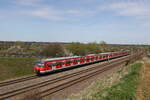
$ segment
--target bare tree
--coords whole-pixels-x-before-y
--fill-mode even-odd
[[[42,57],[43,56],[50,57],[58,57],[65,56],[64,49],[62,45],[60,44],[49,44],[45,46],[44,46],[41,52]]]

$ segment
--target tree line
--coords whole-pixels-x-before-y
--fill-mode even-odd
[[[7,48],[0,46],[0,48],[6,48],[4,49],[0,49],[0,55],[14,55],[29,56],[33,56],[50,57],[56,57],[73,56],[83,56],[89,54],[96,54],[105,52],[109,52],[125,50],[129,50],[133,49],[134,50],[138,50],[136,49],[140,47],[134,46],[136,47],[131,46],[113,45],[108,44],[104,41],[102,41],[99,43],[94,42],[88,43],[72,42],[73,43],[63,44],[58,43],[40,44],[34,43],[30,45],[27,45],[23,43],[25,42],[20,42],[18,41],[13,45],[9,47],[6,44]],[[149,49],[150,49],[150,48],[146,47]]]

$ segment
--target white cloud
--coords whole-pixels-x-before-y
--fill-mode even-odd
[[[67,13],[72,14],[76,14],[77,15],[82,13],[78,10],[68,10]]]
[[[116,15],[119,16],[124,16],[131,17],[137,20],[138,22],[143,24],[144,25],[150,25],[150,24],[146,24],[148,20],[148,22],[150,22],[150,18],[149,20],[150,14],[150,7],[148,3],[142,2],[137,2],[139,1],[135,2],[131,2],[132,1],[128,2],[117,2],[108,4],[102,7],[101,6],[101,10],[106,11],[110,11]]]
[[[21,10],[21,14],[23,14],[31,16],[39,17],[45,19],[58,21],[61,20],[65,20],[66,18],[62,16],[61,15],[62,12],[56,10],[44,9],[38,9],[36,10],[22,11]]]
[[[64,12],[67,14],[71,14],[77,16],[92,16],[96,14],[96,12],[95,11],[81,10],[76,10],[72,9],[74,10],[68,10]]]
[[[35,18],[37,17],[50,20],[65,21],[63,20],[74,21],[78,21],[83,18],[86,17],[92,16],[97,14],[96,13],[95,11],[91,11],[84,9],[86,10],[82,9],[82,10],[78,8],[71,9],[67,8],[68,9],[62,9],[58,8],[54,5],[49,5],[51,4],[47,5],[43,0],[16,0],[12,1],[12,2],[16,8],[17,7],[21,9],[16,11],[17,12],[19,12],[18,15],[21,14],[30,16],[34,16]]]
[[[143,26],[150,27],[150,21],[146,21],[141,24],[145,25]]]
[[[67,21],[65,20],[70,21],[78,21],[82,18],[86,16],[90,16],[93,15],[93,12],[88,11],[76,10],[75,9],[71,10],[58,10],[50,8],[38,8],[34,10],[30,10],[20,11],[20,13],[25,15],[39,17],[45,19],[59,21],[65,21],[63,20]]]
[[[42,0],[15,0],[16,4],[22,6],[26,6],[33,7],[33,9],[25,10],[21,10],[22,14],[31,15],[33,16],[42,18],[52,20],[80,20],[82,18],[94,16],[100,13],[100,11],[95,9],[96,10],[92,10],[82,9],[82,10],[77,8],[73,9],[68,9],[70,8],[63,10],[54,8],[48,5],[44,4]],[[147,4],[139,2],[127,2],[123,1],[125,2],[116,2],[110,3],[106,5],[101,5],[101,10],[107,11],[111,11],[115,14],[119,16],[131,16],[141,20],[142,19],[149,18],[150,16],[150,8]]]
[[[14,0],[13,2],[18,5],[25,6],[35,6],[40,4],[41,2],[41,0]]]
[[[125,16],[146,16],[144,17],[149,16],[150,16],[149,12],[150,14],[150,8],[147,4],[136,2],[120,2],[122,3],[116,2],[118,3],[113,3],[108,5],[107,7],[103,7],[104,10],[109,10],[113,11],[117,14]]]

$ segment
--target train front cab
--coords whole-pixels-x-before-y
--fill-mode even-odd
[[[45,73],[45,70],[44,63],[40,62],[42,61],[38,61],[36,62],[35,63],[34,68],[34,72],[39,75],[40,74]]]

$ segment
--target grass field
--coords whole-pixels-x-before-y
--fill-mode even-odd
[[[107,93],[107,96],[105,96],[104,95],[103,100],[135,100],[136,96],[137,83],[138,83],[140,68],[141,68],[141,64],[140,63],[136,63],[138,64],[134,64],[132,67],[131,65],[131,69],[129,73],[129,74],[122,78],[120,82],[119,83],[115,85],[110,88],[107,88],[103,90]],[[98,97],[103,95],[96,94],[97,98],[100,98]],[[97,99],[96,99],[94,100],[99,100]]]
[[[128,71],[129,71],[127,75],[126,75],[122,78],[121,78],[120,82],[110,88],[105,88],[100,91],[96,91],[98,92],[93,95],[95,97],[91,100],[135,100],[136,96],[137,83],[138,83],[140,69],[142,65],[141,63],[135,63],[137,64],[133,64]]]
[[[22,76],[34,74],[33,71],[33,64],[36,59],[34,58],[0,58],[0,81],[11,79],[18,77],[21,77]]]
[[[139,75],[142,64],[140,61],[139,63],[135,63],[127,66],[122,67],[121,69],[117,69],[118,71],[112,73],[107,75],[102,78],[98,79],[94,82],[88,87],[84,90],[77,94],[73,94],[65,100],[135,100],[136,96],[136,91],[139,78]]]

